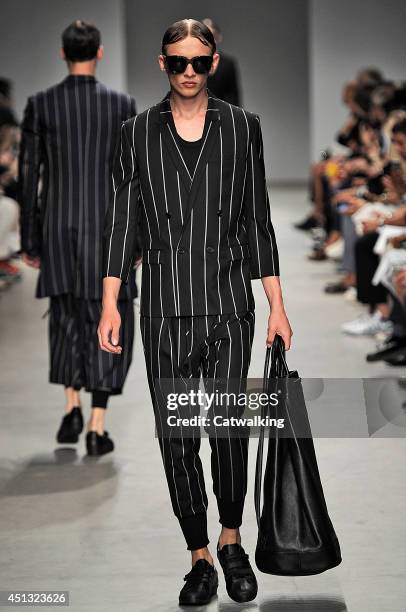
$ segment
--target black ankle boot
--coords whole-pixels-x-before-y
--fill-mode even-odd
[[[59,429],[57,433],[57,443],[77,443],[79,436],[83,429],[83,419],[82,412],[80,407],[74,407],[70,412],[63,417],[62,422]]]

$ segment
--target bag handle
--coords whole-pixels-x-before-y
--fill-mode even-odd
[[[289,376],[289,371],[285,356],[285,347],[282,337],[277,333],[271,346],[267,348],[266,353],[262,388],[265,393],[269,390],[269,379]],[[254,500],[257,524],[260,530],[261,506],[262,484],[263,460],[263,455],[265,432],[265,427],[261,424],[260,429],[256,461],[255,484]],[[268,412],[269,403],[266,406],[262,405],[261,410],[261,418],[265,418]]]

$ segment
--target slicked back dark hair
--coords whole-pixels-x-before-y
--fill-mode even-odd
[[[62,34],[62,44],[64,51],[67,60],[73,62],[81,62],[91,60],[95,58],[101,41],[101,35],[97,27],[92,24],[80,20],[76,20],[66,28]]]
[[[192,19],[183,19],[172,24],[165,32],[162,41],[162,54],[165,55],[167,45],[177,42],[191,36],[197,38],[205,45],[211,48],[212,53],[214,54],[216,50],[216,43],[213,35],[210,29],[206,25],[199,21]]]

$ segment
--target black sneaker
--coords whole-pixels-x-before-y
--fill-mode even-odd
[[[406,346],[406,339],[401,337],[397,337],[393,335],[392,336],[385,341],[385,342],[378,346],[375,352],[367,354],[366,359],[367,362],[373,362],[383,360],[389,358],[397,357],[399,353],[404,353]]]
[[[199,559],[193,566],[190,572],[183,577],[186,583],[181,590],[179,596],[179,604],[184,605],[206,605],[216,595],[218,586],[218,573],[214,566],[204,559]]]
[[[236,543],[235,544],[225,545],[220,549],[218,543],[217,548],[217,555],[224,572],[227,592],[231,599],[237,602],[248,602],[252,600],[256,597],[258,589],[256,578],[249,561],[249,558],[240,544]]]
[[[319,224],[313,215],[310,215],[303,220],[304,221],[298,222],[293,224],[296,229],[302,230],[306,231],[319,226]]]
[[[87,454],[90,456],[99,456],[114,451],[114,444],[112,440],[109,436],[107,431],[104,431],[103,436],[94,431],[89,431],[86,436],[86,440]]]
[[[56,436],[58,443],[77,443],[79,436],[83,429],[83,419],[82,412],[80,407],[74,407],[70,412],[63,417],[62,422]]]

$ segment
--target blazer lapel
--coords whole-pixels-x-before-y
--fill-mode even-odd
[[[208,106],[207,110],[209,122],[207,131],[203,140],[202,145],[196,166],[194,174],[190,173],[176,141],[173,131],[173,127],[168,120],[171,110],[169,98],[170,91],[161,102],[159,106],[159,115],[160,129],[163,141],[178,171],[181,178],[187,189],[188,194],[181,235],[188,222],[191,211],[194,204],[205,169],[207,163],[213,150],[213,147],[217,139],[221,120],[221,113],[216,103],[217,99],[207,89],[208,97]]]
[[[162,140],[174,163],[184,184],[189,191],[192,183],[192,177],[182,156],[176,141],[175,135],[168,119],[171,109],[169,99],[169,91],[168,93],[159,105],[159,115],[160,131],[162,138]]]
[[[220,113],[214,103],[216,100],[209,96],[209,105],[207,110],[210,114],[210,119],[205,138],[203,141],[200,153],[193,177],[183,221],[181,237],[187,224],[199,190],[201,182],[205,172],[206,165],[210,157],[213,150],[213,147],[218,137],[220,122]]]
[[[220,113],[215,104],[215,100],[209,93],[208,106],[207,111],[209,120],[208,129],[204,138],[193,178],[191,189],[191,198],[194,191],[198,186],[205,168],[207,162],[209,158],[218,134],[220,119]]]

